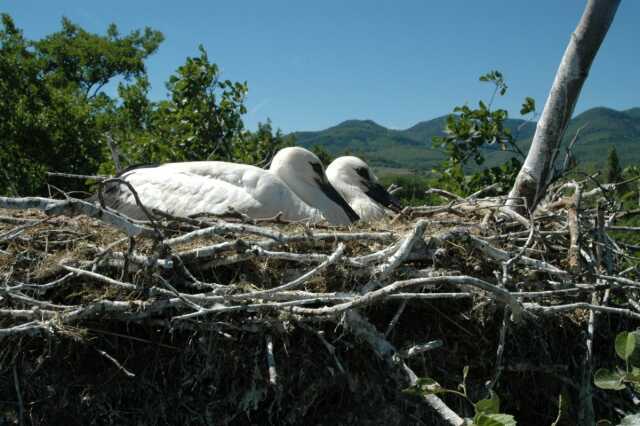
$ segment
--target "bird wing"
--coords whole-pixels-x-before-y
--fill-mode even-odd
[[[245,206],[243,212],[255,218],[263,218],[272,217],[282,212],[285,218],[296,220],[319,215],[317,211],[302,200],[278,177],[269,171],[255,166],[234,163],[214,161],[197,161],[195,162],[169,163],[157,168],[172,172],[184,172],[225,182],[237,188],[241,193],[246,194],[255,200],[257,204]]]
[[[173,170],[169,172],[161,167],[137,169],[124,174],[122,178],[132,185],[144,206],[150,209],[157,209],[178,216],[187,216],[199,213],[224,214],[232,208],[240,212],[261,211],[261,203],[257,200],[247,191],[242,188],[223,180],[191,173]],[[145,219],[146,217],[136,204],[133,194],[126,186],[116,183],[111,183],[104,189],[104,198],[107,205],[133,218]]]
[[[250,165],[216,161],[196,161],[192,162],[167,163],[158,167],[159,169],[168,170],[172,172],[183,172],[222,180],[239,187],[250,189],[254,180],[261,175],[270,174],[266,170]]]

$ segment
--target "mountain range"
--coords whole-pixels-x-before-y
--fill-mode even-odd
[[[375,169],[398,172],[412,170],[429,171],[444,158],[443,154],[432,146],[432,136],[442,135],[447,115],[421,122],[405,130],[388,129],[370,120],[347,120],[335,126],[319,131],[302,131],[293,133],[297,144],[305,147],[322,146],[335,156],[347,152],[364,157]],[[622,111],[597,106],[574,117],[569,124],[563,143],[567,144],[581,127],[579,139],[574,147],[573,152],[580,165],[600,167],[605,164],[610,146],[615,146],[622,165],[640,164],[640,108],[634,108]],[[505,123],[517,137],[518,144],[525,153],[528,149],[537,123],[518,119],[508,119]],[[512,155],[489,146],[486,150],[486,166],[498,165]]]

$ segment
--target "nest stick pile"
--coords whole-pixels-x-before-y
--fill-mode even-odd
[[[439,190],[448,200],[444,205],[408,208],[392,220],[348,229],[280,222],[279,218],[256,222],[239,214],[223,217],[179,218],[151,211],[148,221],[135,221],[108,209],[79,199],[0,198],[0,313],[0,372],[13,377],[0,385],[5,419],[43,424],[52,423],[61,394],[35,397],[60,381],[60,372],[48,376],[38,365],[62,368],[63,360],[41,361],[43,354],[72,358],[76,369],[83,358],[112,375],[112,382],[124,388],[99,390],[93,377],[80,382],[97,402],[87,409],[80,398],[66,396],[79,421],[83,413],[114,423],[139,416],[150,421],[184,421],[194,424],[241,424],[263,414],[272,423],[316,422],[331,417],[321,409],[329,405],[335,410],[334,424],[416,421],[458,425],[472,413],[468,404],[451,396],[426,395],[418,401],[404,397],[400,392],[427,374],[454,388],[461,382],[461,366],[471,364],[477,376],[469,391],[480,399],[492,389],[503,395],[505,411],[511,410],[523,425],[557,417],[556,394],[540,399],[534,412],[517,399],[528,387],[526,374],[543,375],[555,388],[575,395],[572,414],[586,420],[634,405],[632,396],[611,396],[592,389],[592,370],[608,360],[615,331],[635,326],[640,319],[639,278],[631,245],[616,241],[612,234],[638,231],[615,222],[636,212],[622,212],[603,198],[607,188],[586,189],[583,183],[569,182],[559,186],[535,212],[523,214],[505,207],[505,197],[480,198],[481,192],[465,199]],[[122,401],[126,386],[175,395],[186,408],[159,410]],[[352,406],[367,400],[386,405],[386,417]],[[158,377],[179,366],[182,375],[168,391]],[[143,341],[156,350],[157,373],[147,374],[148,348],[139,349]],[[531,352],[539,343],[563,345],[558,352],[540,347],[546,354]],[[127,416],[117,411],[123,403],[130,410]],[[333,396],[336,388],[345,393],[339,401]],[[160,354],[168,346],[181,353]],[[316,377],[308,383],[299,377]],[[53,341],[60,352],[50,350]]]

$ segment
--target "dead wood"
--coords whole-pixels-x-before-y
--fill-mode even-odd
[[[94,401],[89,407],[79,400],[65,408],[79,419],[108,418],[115,425],[126,418],[109,408],[121,403],[137,419],[152,423],[205,423],[208,417],[222,424],[239,424],[258,416],[274,423],[327,422],[335,412],[335,423],[398,424],[422,418],[426,424],[458,424],[473,413],[456,398],[428,396],[419,401],[407,399],[400,391],[426,375],[454,389],[462,382],[462,367],[471,366],[466,386],[476,400],[486,397],[490,389],[503,396],[503,411],[515,414],[522,424],[551,423],[558,412],[551,402],[568,382],[590,399],[572,409],[585,418],[610,411],[605,395],[590,387],[588,373],[607,359],[615,331],[639,325],[640,278],[637,268],[629,267],[627,246],[617,243],[611,232],[634,231],[614,223],[628,215],[589,197],[588,182],[569,183],[531,218],[503,211],[504,197],[453,197],[445,206],[423,206],[387,222],[339,229],[281,222],[237,223],[218,218],[194,219],[157,215],[149,222],[134,221],[97,204],[75,199],[0,198],[0,292],[0,374],[16,379],[0,382],[2,394],[21,399],[7,409],[17,418],[44,419],[48,413],[63,413],[46,396],[74,383]],[[60,371],[80,371],[82,364],[107,372],[108,380],[89,372],[60,376]],[[182,409],[162,412],[149,407],[170,401]],[[547,390],[528,387],[531,376],[545,385]],[[384,406],[383,414],[371,415],[370,405]],[[18,357],[24,370],[14,370],[14,358]],[[575,355],[568,346],[585,348]],[[378,360],[383,359],[387,368],[379,369]],[[526,394],[531,405],[519,403]],[[573,189],[573,194],[560,196],[565,189]]]

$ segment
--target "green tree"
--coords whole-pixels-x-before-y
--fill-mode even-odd
[[[480,77],[480,81],[492,83],[494,88],[490,101],[486,103],[480,100],[476,109],[466,105],[455,107],[453,113],[448,116],[443,136],[433,137],[434,146],[442,148],[448,158],[434,170],[440,186],[462,194],[470,193],[480,188],[497,182],[503,184],[505,189],[511,186],[521,166],[521,160],[526,157],[516,143],[517,139],[505,125],[509,113],[503,109],[491,109],[496,96],[504,96],[508,88],[500,71],[492,71]],[[492,145],[502,150],[512,152],[515,156],[502,165],[481,171],[472,175],[466,175],[466,167],[471,161],[480,167],[485,161],[483,149]],[[520,113],[526,115],[535,111],[535,101],[527,96],[522,106]]]
[[[143,163],[156,163],[178,161],[213,160],[235,161],[249,164],[266,165],[278,149],[294,144],[293,137],[287,137],[279,130],[274,130],[270,121],[260,124],[255,132],[246,131],[241,116],[247,112],[244,102],[248,89],[247,84],[221,79],[219,67],[210,61],[204,48],[200,46],[200,56],[188,57],[166,84],[169,93],[168,99],[155,102],[148,99],[149,83],[145,76],[138,77],[133,83],[119,85],[118,92],[122,102],[113,108],[109,117],[109,127],[115,140],[129,165]],[[108,158],[101,167],[102,173],[113,173],[113,166]]]
[[[62,170],[73,173],[88,174],[95,172],[105,153],[101,140],[105,129],[102,124],[109,122],[105,117],[113,108],[115,101],[102,92],[101,88],[115,77],[128,78],[145,76],[144,59],[155,51],[162,40],[161,33],[147,29],[142,33],[135,31],[124,37],[120,36],[115,25],[110,26],[105,36],[88,33],[66,19],[62,20],[62,29],[38,41],[27,40],[8,14],[2,14],[0,34],[0,111],[4,119],[0,123],[1,161],[8,165],[0,175],[0,191],[4,194],[26,194],[44,191],[45,172],[49,170]],[[64,186],[70,187],[68,180]]]
[[[613,145],[609,150],[607,161],[607,183],[617,183],[622,181],[622,170],[616,150]]]
[[[190,58],[169,79],[167,86],[171,99],[161,102],[158,106],[155,124],[159,134],[168,143],[180,146],[176,160],[233,159],[233,144],[240,139],[244,127],[241,117],[246,111],[244,100],[248,90],[247,84],[220,79],[220,71],[216,64],[209,61],[206,51],[200,46],[200,57]]]
[[[148,100],[149,83],[145,76],[140,77],[130,84],[120,84],[118,90],[122,103],[113,109],[109,125],[113,135],[129,164],[202,160],[233,160],[236,155],[235,145],[243,141],[246,133],[242,119],[245,112],[244,99],[248,90],[246,84],[220,79],[219,67],[210,61],[204,48],[200,46],[200,56],[188,57],[166,84],[170,98],[156,102]],[[263,137],[267,129],[271,130],[271,124],[257,132]],[[104,164],[101,170],[108,172],[110,165]]]
[[[321,161],[325,168],[336,158],[323,146],[321,145],[314,145],[310,147],[310,149]]]
[[[267,166],[277,151],[285,147],[294,145],[295,141],[293,135],[285,136],[280,129],[274,131],[270,120],[268,119],[266,123],[258,123],[258,129],[254,132],[246,132],[243,134],[240,142],[234,144],[234,150],[233,157],[234,161],[260,166]]]
[[[155,52],[164,38],[162,34],[147,27],[144,31],[136,30],[125,36],[121,36],[115,23],[109,26],[105,35],[89,33],[66,18],[62,18],[62,29],[38,41],[32,43],[46,73],[46,77],[54,86],[61,87],[76,85],[86,97],[95,97],[104,86],[116,76],[129,80],[129,79],[146,75],[144,60]]]
[[[44,178],[45,167],[29,158],[30,151],[34,152],[45,137],[41,118],[50,93],[39,77],[40,69],[39,63],[33,52],[29,50],[29,44],[8,14],[1,14],[2,27],[0,29],[0,98],[0,162],[3,166],[0,175],[0,193],[5,194],[32,193],[39,187]]]
[[[110,25],[104,35],[91,33],[63,17],[61,30],[35,41],[26,40],[9,15],[3,14],[0,30],[0,98],[0,160],[4,166],[0,174],[0,194],[31,194],[45,191],[46,171],[54,170],[80,174],[114,173],[114,166],[105,139],[110,136],[126,165],[158,162],[218,159],[265,165],[279,148],[293,144],[293,139],[274,129],[270,121],[258,125],[257,131],[249,132],[244,127],[242,116],[246,111],[244,100],[248,90],[247,84],[222,79],[218,66],[210,61],[204,48],[200,45],[198,57],[188,57],[166,83],[169,94],[167,99],[156,101],[149,100],[150,84],[146,73],[145,62],[163,40],[162,34],[149,28],[121,35],[115,24]],[[70,189],[84,189],[84,182],[48,180],[55,185]],[[102,89],[116,78],[120,79],[117,97],[110,97]]]

